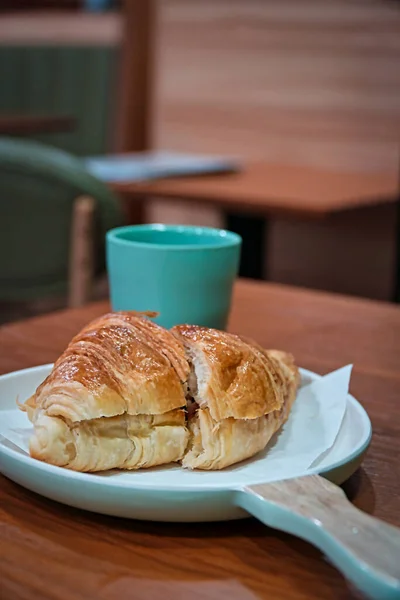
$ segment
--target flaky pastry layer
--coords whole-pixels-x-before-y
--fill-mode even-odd
[[[59,417],[75,422],[118,415],[161,414],[185,406],[183,383],[187,378],[189,368],[182,344],[169,332],[138,313],[130,312],[120,312],[105,315],[86,326],[71,342],[56,362],[50,374],[29,401],[29,407],[44,411],[47,416]]]
[[[58,417],[52,417],[42,413],[36,416],[34,422],[34,434],[30,441],[30,453],[32,457],[52,464],[83,472],[89,471],[93,472],[114,469],[135,469],[146,468],[178,461],[182,459],[188,443],[189,433],[186,427],[184,410],[176,410],[160,415],[123,415],[112,417],[104,417],[76,423],[69,423]]]

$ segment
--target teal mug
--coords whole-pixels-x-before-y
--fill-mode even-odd
[[[221,329],[226,328],[230,308],[233,284],[238,272],[240,256],[241,238],[237,234],[220,229],[192,226],[150,224],[121,227],[111,230],[106,235],[107,262],[112,308],[116,311],[130,310],[159,312],[156,322],[168,328],[181,323],[196,324]]]

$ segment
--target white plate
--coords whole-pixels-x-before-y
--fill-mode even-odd
[[[138,471],[112,471],[96,474],[79,473],[44,463],[31,458],[21,449],[4,438],[1,433],[11,428],[27,427],[27,416],[17,409],[15,401],[18,396],[22,401],[30,396],[51,370],[51,364],[3,375],[0,379],[0,472],[17,483],[48,498],[79,508],[101,513],[124,517],[156,521],[203,521],[226,520],[247,517],[247,513],[239,506],[242,487],[248,485],[276,480],[277,476],[268,473],[268,452],[264,451],[254,458],[222,471],[214,472],[185,471],[177,465]],[[365,411],[355,399],[349,395],[345,414],[339,433],[333,446],[314,467],[300,471],[293,470],[290,476],[320,473],[336,483],[342,483],[357,469],[369,444],[371,436],[371,424]],[[303,383],[316,379],[321,376],[301,369]]]

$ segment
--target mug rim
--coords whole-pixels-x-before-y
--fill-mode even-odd
[[[185,251],[196,250],[215,250],[239,246],[243,243],[240,235],[225,229],[201,226],[153,223],[151,224],[129,225],[110,229],[106,234],[106,238],[108,242],[115,243],[122,246],[133,247],[140,247],[148,249],[155,249],[168,251],[185,250]],[[120,235],[132,230],[135,231],[170,231],[178,233],[189,232],[199,236],[199,237],[205,233],[209,236],[215,238],[215,243],[199,244],[168,244],[147,242],[123,239]]]

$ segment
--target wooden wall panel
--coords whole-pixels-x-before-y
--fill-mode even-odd
[[[397,3],[384,0],[245,0],[160,0],[159,79],[159,98],[156,129],[156,143],[158,147],[197,152],[220,153],[255,159],[353,170],[398,169],[400,161],[400,11]],[[380,297],[390,294],[394,230],[392,216],[383,207],[373,214],[369,211],[359,217],[345,216],[328,224],[275,223],[270,238],[270,272],[276,280]],[[373,269],[359,258],[351,263],[359,274],[350,281],[339,275],[341,255],[326,262],[314,260],[321,247],[324,256],[336,243],[347,247],[345,255],[376,257]],[[219,220],[218,216],[175,204],[172,210],[173,219],[213,224]],[[164,206],[161,212],[153,211],[151,217],[169,219]],[[352,237],[350,232],[358,226],[364,231]]]

